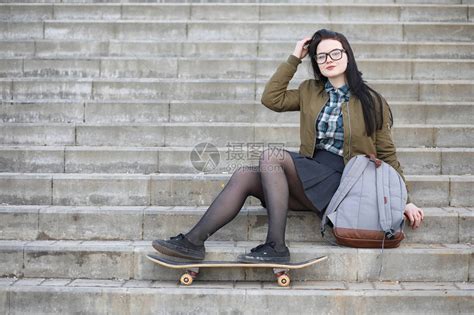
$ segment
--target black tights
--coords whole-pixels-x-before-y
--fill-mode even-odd
[[[195,245],[202,245],[204,241],[234,218],[240,211],[248,196],[253,196],[265,202],[268,216],[268,230],[266,242],[275,242],[277,250],[285,245],[285,235],[286,221],[288,208],[295,210],[316,210],[304,193],[304,189],[297,175],[293,160],[287,151],[280,149],[276,150],[264,150],[260,158],[258,166],[248,166],[239,168],[234,172],[229,181],[213,202],[200,220],[185,236]]]

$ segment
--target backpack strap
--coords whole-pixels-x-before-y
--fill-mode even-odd
[[[321,223],[321,233],[324,238],[324,234],[327,222],[327,215],[333,212],[339,205],[344,199],[360,177],[366,168],[370,160],[361,156],[357,156],[352,159],[357,159],[348,168],[344,170],[343,175],[343,179],[340,184],[336,192],[330,202],[323,216]]]
[[[384,166],[380,167],[376,165],[376,185],[377,201],[379,217],[379,223],[387,238],[391,239],[395,236],[395,232],[392,228],[392,221],[393,221],[390,202],[389,197],[389,191],[387,185],[384,185],[384,170],[388,170]]]

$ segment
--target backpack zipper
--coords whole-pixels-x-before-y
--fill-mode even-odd
[[[350,111],[350,109],[349,102],[346,102],[347,109],[348,111],[349,131],[349,152],[348,161],[351,155],[351,137],[352,133],[351,128]]]
[[[313,142],[312,153],[311,157],[313,157],[315,152],[316,145],[317,139],[317,122],[318,118],[325,107],[330,98],[328,95],[326,102],[324,104],[321,108],[317,115],[316,114],[315,120],[313,125],[315,129],[315,137]]]

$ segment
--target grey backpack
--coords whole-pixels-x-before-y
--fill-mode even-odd
[[[352,247],[371,248],[396,248],[404,238],[403,228],[404,220],[404,211],[407,199],[407,191],[402,177],[388,164],[371,156],[357,155],[348,162],[344,169],[339,187],[330,202],[321,221],[321,232],[324,237],[325,225],[332,224],[332,230],[338,244]]]

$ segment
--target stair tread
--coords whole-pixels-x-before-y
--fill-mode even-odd
[[[289,122],[285,123],[261,122],[211,122],[203,121],[201,122],[157,122],[153,123],[147,122],[138,122],[98,123],[94,123],[78,122],[70,123],[54,122],[42,123],[4,122],[0,122],[0,126],[42,126],[46,127],[51,126],[95,126],[103,127],[137,126],[141,127],[158,126],[167,126],[208,127],[226,127],[233,126],[246,127],[244,126],[253,127],[262,127],[266,126],[271,127],[300,127],[299,123],[293,123]],[[474,124],[433,124],[429,123],[419,124],[408,124],[405,123],[401,124],[394,124],[393,128],[434,128],[474,128]]]
[[[69,146],[53,145],[49,146],[37,145],[14,145],[0,144],[0,151],[63,151],[61,150],[70,151],[93,151],[97,152],[104,151],[121,151],[144,152],[142,151],[151,152],[164,152],[171,151],[188,152],[192,150],[195,146],[158,146],[152,147],[142,146],[138,147],[134,146],[93,146],[81,145]],[[474,152],[474,148],[458,147],[405,147],[399,146],[397,148],[397,152],[422,153],[467,153]],[[286,147],[287,150],[298,152],[299,148],[300,147]],[[229,147],[219,146],[215,146],[219,150],[227,150]],[[241,148],[244,152],[248,150],[247,148]]]
[[[52,251],[93,251],[106,252],[111,251],[128,252],[157,253],[151,246],[151,240],[122,240],[118,241],[112,240],[6,240],[0,240],[0,250],[12,250],[39,251],[43,250]],[[429,244],[402,242],[399,248],[385,249],[386,253],[391,253],[395,252],[399,253],[436,254],[442,253],[449,254],[470,254],[474,253],[474,247],[471,243],[461,244],[449,244],[435,243]],[[311,254],[315,255],[321,251],[328,251],[336,253],[348,253],[364,255],[368,253],[375,254],[380,253],[381,248],[352,248],[340,246],[334,246],[325,242],[312,242],[288,241],[287,245],[292,253],[302,254],[307,256]],[[207,253],[242,253],[252,248],[261,243],[261,241],[207,241],[205,244]]]
[[[449,291],[450,294],[461,293],[458,291],[463,291],[467,294],[474,296],[474,282],[443,282],[421,281],[414,282],[406,281],[370,281],[360,282],[338,281],[293,281],[291,287],[294,290],[308,290],[328,293],[336,291],[342,294],[352,292],[354,293],[362,291],[369,295],[372,291],[383,289],[384,291],[395,290],[400,293],[411,294],[416,294],[417,292],[432,291],[433,293],[439,291]],[[115,288],[126,288],[131,291],[149,288],[163,288],[170,289],[179,287],[176,281],[150,280],[102,280],[74,278],[34,278],[30,277],[20,278],[12,278],[4,277],[0,279],[0,290],[28,290],[76,290],[73,288],[100,288],[104,289]],[[247,291],[271,289],[273,287],[272,282],[264,281],[254,281],[250,282],[240,281],[199,281],[199,283],[194,284],[188,289],[222,289],[243,290]],[[186,294],[184,290],[182,294]]]
[[[148,20],[142,19],[99,20],[90,19],[53,19],[47,18],[47,19],[36,21],[10,21],[0,20],[0,23],[33,24],[43,23],[56,24],[66,23],[71,24],[77,24],[81,23],[88,24],[169,24],[173,23],[178,24],[241,24],[246,25],[257,24],[280,24],[289,21],[294,25],[303,24],[314,24],[314,21],[308,20],[244,20],[237,19],[233,20],[207,20],[185,19]],[[325,21],[325,23],[329,23],[333,25],[417,25],[458,25],[473,26],[472,22],[468,21],[407,21],[403,20],[397,21],[345,21],[338,20],[334,21]]]
[[[118,280],[95,280],[71,278],[28,278],[18,279],[0,278],[0,297],[3,297],[6,313],[50,314],[55,313],[68,314],[73,313],[156,314],[185,313],[207,314],[216,313],[288,314],[293,312],[298,314],[329,313],[343,314],[349,312],[357,314],[403,314],[410,313],[449,314],[470,314],[472,310],[474,293],[472,282],[394,282],[304,281],[292,280],[288,288],[279,288],[275,281],[207,281],[199,279],[188,287],[178,285],[176,281]]]
[[[283,58],[267,57],[233,57],[229,56],[217,57],[209,57],[203,56],[199,57],[175,56],[154,56],[156,57],[146,56],[78,56],[40,57],[36,56],[32,57],[17,56],[13,57],[2,57],[0,60],[9,61],[16,61],[18,60],[31,61],[94,61],[98,60],[105,61],[132,61],[136,62],[145,61],[166,61],[170,60],[191,61],[195,62],[204,61],[261,61],[284,62]],[[447,63],[465,63],[467,64],[474,63],[474,60],[467,58],[385,58],[383,57],[375,58],[360,57],[356,60],[364,62],[401,62],[405,63],[418,62]],[[310,64],[309,60],[305,59],[301,62]]]
[[[100,83],[105,82],[114,82],[121,83],[125,82],[146,83],[166,82],[164,83],[187,82],[210,83],[214,82],[223,83],[227,82],[232,83],[236,82],[247,83],[266,83],[269,79],[251,78],[253,79],[215,78],[166,78],[74,78],[60,77],[52,78],[30,77],[26,78],[22,77],[14,77],[12,78],[0,78],[0,82],[60,82],[83,83],[87,83],[96,82]],[[473,84],[474,80],[459,79],[457,80],[452,79],[442,80],[437,79],[433,80],[423,79],[368,79],[367,82],[376,83],[406,84],[408,83],[412,84],[416,83],[423,84]]]
[[[40,38],[30,39],[11,39],[1,38],[0,43],[32,43],[36,42],[41,43],[67,43],[65,42],[77,43],[151,43],[155,44],[176,43],[175,41],[165,40],[157,42],[156,40],[136,39],[111,39],[107,40],[87,39],[44,39]],[[399,41],[395,40],[391,41],[377,40],[356,40],[351,40],[351,43],[359,45],[363,44],[380,45],[430,45],[453,46],[461,45],[474,46],[474,42],[456,41],[430,41],[426,40],[414,41],[409,40]],[[221,44],[219,43],[239,44],[248,43],[285,44],[283,43],[293,44],[295,41],[278,39],[273,40],[265,39],[254,40],[252,39],[239,39],[231,40],[227,39],[217,40],[202,40],[184,39],[180,43],[199,44],[213,43]]]
[[[206,179],[216,179],[218,178],[225,179],[232,174],[219,174],[197,173],[167,173],[145,174],[108,174],[100,173],[80,174],[48,173],[32,173],[10,172],[0,173],[0,177],[8,178],[16,176],[25,178],[32,177],[42,177],[73,178],[101,178],[99,177],[108,178],[118,177],[131,178],[147,178],[151,177],[170,178],[175,178]],[[465,174],[461,175],[406,175],[406,179],[421,180],[436,180],[459,179],[463,179],[474,180],[474,175],[470,174]]]

